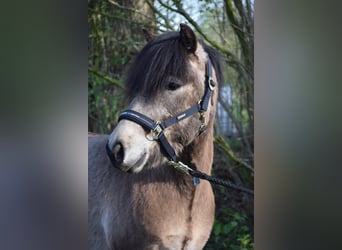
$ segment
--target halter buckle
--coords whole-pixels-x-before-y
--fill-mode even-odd
[[[160,122],[157,121],[154,129],[151,131],[153,135],[153,137],[156,141],[159,137],[159,136],[163,131],[163,127],[162,127]]]
[[[192,169],[185,164],[179,161],[175,162],[176,161],[169,161],[168,164],[173,167],[179,171],[184,173],[188,175],[190,175],[190,171],[194,171]]]

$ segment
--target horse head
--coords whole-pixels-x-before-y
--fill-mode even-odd
[[[127,93],[131,100],[129,107],[130,117],[121,120],[111,134],[107,145],[112,156],[114,166],[124,171],[138,173],[144,169],[157,167],[168,161],[170,157],[161,146],[152,127],[159,122],[169,121],[170,127],[164,124],[163,133],[165,138],[173,149],[176,156],[180,155],[185,147],[189,146],[199,135],[208,122],[213,122],[217,97],[217,91],[212,91],[210,84],[211,97],[207,101],[205,110],[201,110],[208,87],[204,84],[208,81],[208,70],[212,76],[211,81],[219,82],[220,78],[215,72],[219,70],[214,59],[214,66],[210,65],[211,50],[202,43],[198,41],[193,31],[186,24],[180,24],[180,32],[170,32],[155,36],[145,30],[146,38],[148,42],[136,58],[130,69],[126,82]],[[146,127],[134,119],[135,114],[145,119]],[[196,108],[197,104],[198,109],[189,116],[186,112],[192,107]]]

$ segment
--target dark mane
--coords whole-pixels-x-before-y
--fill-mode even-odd
[[[125,82],[127,97],[132,98],[138,94],[148,97],[154,96],[161,88],[165,88],[165,85],[168,84],[167,79],[170,75],[182,79],[187,80],[187,61],[188,53],[179,41],[179,32],[167,32],[149,41],[137,56],[130,68]],[[202,42],[200,42],[209,56],[217,73],[219,85],[221,85],[223,77],[222,76],[221,62],[219,54],[213,49]]]
[[[215,70],[218,83],[218,87],[220,87],[222,86],[224,81],[222,69],[222,58],[221,54],[211,47],[206,44],[202,41],[200,41],[200,42],[204,49],[207,53],[212,63]]]

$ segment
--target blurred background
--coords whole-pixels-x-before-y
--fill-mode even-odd
[[[254,71],[254,21],[254,10],[253,1],[242,1],[204,0],[198,1],[162,0],[112,0],[104,1],[88,0],[88,23],[89,27],[88,46],[88,121],[89,131],[108,134],[115,128],[120,113],[127,107],[124,97],[124,88],[123,83],[127,69],[134,58],[146,42],[141,28],[145,28],[156,34],[168,31],[178,30],[180,22],[187,23],[192,27],[198,37],[218,51],[222,55],[224,78],[224,83],[221,88],[215,126],[215,157],[212,175],[229,181],[250,190],[254,190]],[[216,219],[212,234],[205,249],[253,249],[254,232],[253,227],[254,215],[253,196],[235,190],[213,185],[216,199]]]
[[[4,1],[0,9],[0,24],[1,30],[0,55],[0,249],[87,249],[87,129],[107,133],[115,126],[116,117],[107,117],[103,126],[99,126],[90,121],[89,114],[93,114],[90,107],[92,78],[100,77],[89,71],[95,69],[102,74],[122,82],[122,72],[95,66],[91,48],[93,22],[91,9],[110,14],[107,8],[118,9],[107,1],[99,2],[35,0],[31,1]],[[260,0],[255,2],[254,69],[254,145],[249,141],[254,153],[254,165],[243,138],[233,143],[234,126],[230,138],[222,135],[236,158],[255,167],[254,234],[255,250],[303,250],[342,249],[340,238],[341,230],[341,161],[342,115],[341,52],[342,36],[340,27],[342,2],[334,1]],[[247,245],[252,242],[252,237],[248,204],[254,204],[241,200],[244,196],[232,190],[222,190],[214,185],[218,209],[222,208],[228,215],[222,215],[217,211],[218,218],[208,247],[214,248],[215,237],[224,242],[226,238],[235,246],[242,243],[237,240],[245,235]],[[251,171],[237,166],[227,174],[228,169],[237,163],[226,153],[222,153],[219,160],[215,160],[213,175],[222,175],[234,182],[245,180],[241,185],[253,189]],[[178,29],[179,22],[185,22],[192,26],[200,37],[213,46],[202,34],[214,40],[217,22],[213,22],[209,28],[201,34],[185,16],[179,15],[172,10],[167,11],[156,1],[154,6],[164,16],[175,14],[174,18],[168,19],[173,29]],[[182,1],[183,8],[198,23],[209,14],[214,2]],[[228,68],[225,83],[231,88],[232,104],[228,101],[229,106],[238,113],[234,106],[241,97],[234,97],[234,91],[245,86],[244,77],[235,83],[239,86],[233,88],[234,80],[239,74],[233,63],[225,63]],[[168,29],[156,15],[156,23],[144,21],[150,29],[157,33]],[[112,89],[111,96],[120,96],[120,91],[101,78],[97,84],[108,84],[106,88],[98,92],[100,96]],[[220,51],[219,46],[234,52],[233,45],[240,44],[229,41],[224,47],[220,40],[216,40],[218,51],[232,62],[234,58]],[[114,30],[120,27],[117,21],[100,15],[101,19],[116,24],[111,26],[97,20],[101,32],[106,26]],[[140,44],[136,51],[144,45],[139,26],[136,32],[137,38],[129,41]],[[248,128],[250,121],[246,113],[247,121],[241,120],[246,138],[250,140]],[[223,3],[218,9],[222,12],[222,20],[227,20],[226,10]],[[220,30],[233,29],[231,19]],[[216,143],[216,156],[225,150]],[[247,173],[232,177],[233,173],[241,170]],[[235,17],[239,17],[239,10],[234,10]],[[236,54],[241,61],[245,60],[241,54]],[[107,116],[115,116],[116,109]],[[107,110],[101,106],[97,112]],[[169,1],[173,9],[179,9]],[[234,30],[228,34],[235,36]],[[116,1],[121,6],[127,5]],[[236,221],[224,228],[231,221]]]

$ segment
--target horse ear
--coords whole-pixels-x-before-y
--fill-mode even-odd
[[[180,26],[180,41],[189,52],[193,53],[196,51],[197,47],[197,40],[195,35],[191,28],[185,24],[181,23]]]
[[[148,30],[144,28],[142,30],[144,33],[146,41],[148,42],[154,38],[156,36],[154,35]]]

